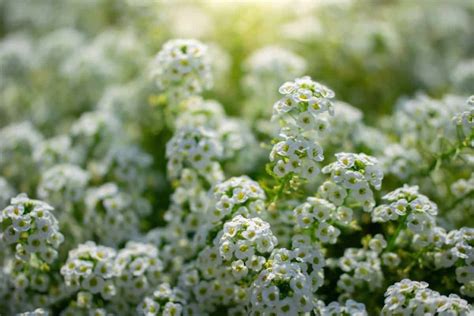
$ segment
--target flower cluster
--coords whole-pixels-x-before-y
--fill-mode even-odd
[[[293,211],[297,206],[301,204],[301,201],[294,199],[289,199],[287,200],[283,200],[277,204],[275,202],[275,208],[271,207],[267,208],[267,211],[262,214],[262,218],[270,224],[273,232],[277,238],[279,243],[279,247],[291,249],[293,235],[298,232],[299,228],[295,223],[296,221]]]
[[[220,221],[226,218],[231,218],[236,215],[240,215],[248,218],[249,217],[257,216],[262,213],[265,208],[264,200],[266,198],[263,190],[257,183],[246,176],[242,176],[240,177],[234,177],[227,180],[216,185],[213,190],[216,202],[214,208],[210,210],[210,217],[212,221]]]
[[[334,115],[324,114],[328,121],[331,128],[329,133],[324,134],[319,143],[326,149],[331,150],[337,148],[337,151],[347,150],[348,151],[354,151],[357,146],[356,144],[362,140],[360,136],[361,130],[366,127],[363,122],[363,112],[359,109],[347,103],[337,100],[333,102],[334,106]],[[372,137],[368,142],[372,143]]]
[[[38,143],[44,138],[31,122],[22,122],[20,123],[13,123],[0,129],[0,139],[2,140],[0,143],[0,168],[1,174],[9,180],[20,184],[24,191],[33,180],[32,177],[34,174],[35,167],[33,159],[33,154]]]
[[[70,135],[74,149],[75,160],[84,165],[90,164],[92,159],[99,159],[105,155],[110,147],[115,143],[122,141],[120,137],[121,133],[119,122],[117,118],[104,111],[96,111],[86,112],[79,117],[70,127]]]
[[[451,191],[457,198],[461,198],[464,197],[474,191],[474,173],[472,173],[469,179],[460,179],[452,184],[451,187]]]
[[[376,158],[364,154],[342,153],[336,154],[337,161],[326,166],[322,169],[323,173],[330,174],[332,182],[322,186],[322,192],[323,196],[327,196],[330,201],[337,205],[341,205],[347,196],[361,204],[366,212],[370,212],[375,205],[374,195],[371,187],[380,190],[383,177],[383,171]],[[342,190],[337,188],[341,186]]]
[[[59,136],[44,140],[35,146],[33,154],[33,158],[36,163],[42,168],[46,170],[49,169],[62,162],[67,162],[75,160],[74,156],[71,152],[71,139],[67,134]]]
[[[102,161],[91,168],[94,176],[102,178],[104,182],[107,181],[112,181],[120,185],[133,193],[142,193],[147,185],[147,174],[150,173],[150,167],[152,164],[152,159],[150,155],[146,153],[138,147],[134,145],[119,145],[111,147]]]
[[[429,230],[435,223],[435,217],[438,212],[437,206],[424,195],[419,193],[417,186],[409,186],[405,185],[405,186],[387,194],[382,198],[387,202],[391,204],[383,204],[374,209],[372,216],[372,220],[375,222],[384,222],[396,220],[400,218],[402,221],[406,221],[406,225],[409,230],[415,233],[421,233]]]
[[[468,99],[467,104],[467,109],[461,112],[456,114],[453,118],[453,120],[456,126],[459,127],[466,138],[471,140],[471,147],[474,147],[474,95]]]
[[[57,220],[53,214],[53,207],[41,201],[29,199],[25,194],[21,194],[16,197],[11,199],[11,205],[7,207],[0,213],[1,233],[2,241],[14,249],[16,258],[26,261],[30,260],[31,256],[50,264],[55,260],[58,255],[58,249],[65,237],[59,231],[59,225]]]
[[[454,294],[447,296],[441,295],[440,293],[428,288],[428,283],[424,282],[412,281],[407,278],[390,286],[385,293],[385,304],[382,310],[382,315],[417,314],[444,315],[455,315],[466,316],[472,313],[467,301]]]
[[[299,227],[304,228],[308,228],[313,227],[315,236],[321,243],[330,243],[334,244],[337,240],[337,238],[340,234],[340,230],[331,224],[331,220],[337,220],[338,213],[336,213],[336,206],[326,200],[312,197],[308,197],[306,202],[296,207],[293,211],[293,213]]]
[[[292,174],[296,174],[306,179],[310,179],[319,173],[320,170],[317,163],[324,159],[322,146],[304,137],[300,137],[284,136],[282,140],[275,144],[270,154],[270,160],[275,163],[273,168],[273,172],[276,176],[281,178]]]
[[[44,265],[37,265],[32,261],[28,263],[15,258],[10,258],[4,261],[4,265],[0,277],[2,284],[0,288],[0,292],[4,300],[0,303],[0,307],[6,314],[11,315],[41,307],[47,307],[56,303],[63,298],[65,293],[62,293],[63,285],[57,275],[51,274],[49,270],[43,269]]]
[[[384,277],[382,271],[382,263],[378,255],[379,251],[351,248],[347,248],[344,252],[344,256],[338,260],[339,267],[344,273],[340,275],[337,285],[339,290],[346,293],[352,294],[362,287],[366,286],[372,292],[381,287],[382,287]],[[378,246],[373,245],[376,249]]]
[[[223,233],[219,240],[218,246],[220,255],[226,262],[231,262],[232,272],[235,278],[239,279],[243,278],[248,274],[249,270],[260,271],[265,260],[264,255],[270,253],[275,247],[278,241],[270,229],[270,225],[259,218],[258,217],[247,219],[240,215],[237,215],[224,224]]]
[[[217,161],[222,157],[223,151],[222,146],[218,140],[214,131],[201,128],[183,128],[177,132],[167,144],[166,149],[166,156],[168,159],[168,163],[167,167],[168,175],[171,179],[177,178],[185,167],[191,168],[197,171],[201,177],[205,178],[210,184],[222,180],[223,176],[221,168]]]
[[[308,77],[296,78],[295,81],[285,83],[280,87],[279,91],[284,97],[275,103],[273,107],[274,112],[272,119],[279,120],[281,126],[280,135],[280,139],[274,146],[270,154],[270,161],[274,163],[273,170],[274,175],[280,178],[290,175],[297,175],[305,179],[311,179],[319,170],[317,163],[324,159],[322,147],[314,140],[315,134],[324,134],[328,128],[328,123],[327,119],[323,117],[323,113],[333,114],[333,104],[334,92],[325,86],[313,81]]]
[[[157,315],[161,315],[165,316],[170,315],[199,315],[199,311],[195,305],[187,304],[185,293],[176,288],[172,288],[168,283],[163,283],[155,290],[151,296],[147,296],[139,306],[138,305],[137,312],[141,315],[152,316]]]
[[[58,164],[44,172],[41,181],[38,186],[38,194],[42,199],[50,201],[55,207],[60,207],[63,200],[64,199],[71,202],[77,202],[83,198],[89,179],[88,173],[77,166],[68,164]]]
[[[349,316],[351,315],[356,316],[368,316],[365,305],[363,303],[359,303],[353,300],[349,299],[343,305],[338,302],[332,302],[326,306],[323,301],[318,301],[317,305],[314,310],[315,314],[318,316],[334,315]]]
[[[93,242],[89,241],[79,245],[74,249],[69,252],[67,260],[60,270],[61,274],[64,278],[66,286],[72,290],[78,291],[78,300],[82,297],[88,297],[87,301],[92,301],[92,295],[99,295],[104,299],[111,299],[116,293],[116,288],[112,280],[116,273],[114,270],[114,262],[116,255],[116,251],[112,248],[97,245]],[[84,304],[86,308],[88,304]]]
[[[210,65],[206,54],[207,50],[207,46],[196,40],[188,39],[175,39],[167,42],[163,45],[162,49],[157,55],[154,62],[152,73],[160,90],[170,93],[172,97],[179,100],[194,95],[198,95],[204,90],[208,89],[212,84],[212,79]]]
[[[35,128],[30,122],[24,122],[20,123],[12,124],[5,127],[0,130],[0,137],[4,140],[0,146],[0,150],[2,153],[2,158],[0,162],[7,163],[9,159],[12,159],[16,153],[31,154],[38,143],[42,140],[42,136]]]
[[[452,123],[452,119],[456,114],[464,110],[465,104],[464,98],[456,96],[449,95],[440,100],[436,100],[424,95],[418,95],[413,99],[407,100],[399,104],[394,115],[395,126],[397,131],[401,137],[400,142],[408,146],[416,148],[416,142],[425,144],[433,153],[439,152],[442,147],[442,141],[435,136],[441,131],[441,134],[451,139],[456,139],[455,129]]]
[[[455,266],[456,278],[457,281],[462,284],[461,289],[461,293],[470,297],[474,297],[474,228],[463,228],[459,230],[453,230],[446,234],[441,233],[440,237],[438,238],[439,242],[435,244],[436,248],[434,252],[434,263],[437,268],[449,268]]]
[[[200,181],[200,177],[197,171],[187,168],[182,170],[181,176],[179,180],[179,185],[171,197],[173,203],[172,208],[174,210],[174,214],[169,216],[176,217],[180,211],[187,211],[187,216],[192,216],[193,213],[201,215],[207,210],[209,204],[207,191],[203,184]],[[186,219],[192,221],[188,223],[194,222],[190,218]]]
[[[251,311],[258,314],[273,313],[279,315],[292,315],[310,312],[313,308],[313,302],[311,298],[316,290],[322,285],[323,279],[323,275],[324,259],[318,249],[312,250],[307,240],[303,239],[294,242],[295,250],[293,251],[282,248],[275,249],[272,253],[267,263],[252,285],[250,301],[251,305]]]
[[[188,289],[198,304],[200,309],[210,313],[215,312],[219,306],[223,306],[230,307],[236,304],[242,307],[247,304],[248,298],[248,283],[255,271],[243,267],[240,261],[236,265],[224,264],[218,248],[208,246],[199,253],[197,260],[184,268],[184,272],[180,279],[180,284],[184,289]],[[235,268],[243,270],[248,274],[248,277],[241,279],[235,277],[233,271]]]
[[[218,130],[226,116],[223,108],[221,104],[214,100],[206,100],[200,97],[195,96],[189,98],[180,105],[180,109],[182,112],[177,117],[175,123],[176,129],[179,129],[191,126],[196,128],[205,126],[209,128],[209,129]]]
[[[245,171],[252,167],[256,162],[252,162],[259,153],[255,138],[246,122],[242,120],[226,116],[225,112],[221,104],[213,100],[205,100],[201,97],[192,97],[180,103],[180,113],[176,118],[175,126],[177,130],[188,127],[200,128],[204,127],[214,131],[223,148],[223,158],[227,160],[236,160],[237,169]]]
[[[413,148],[406,148],[399,144],[391,144],[384,149],[384,156],[381,162],[383,166],[385,173],[395,175],[401,179],[405,180],[412,176],[421,161],[421,157],[417,150]]]
[[[181,263],[182,258],[196,256],[197,246],[194,241],[196,232],[205,227],[209,224],[207,220],[208,217],[206,213],[212,204],[209,198],[209,182],[199,174],[199,170],[185,168],[181,172],[176,189],[171,196],[171,205],[164,215],[168,225],[164,228],[164,232],[163,238],[167,241],[163,248],[164,252],[171,255],[167,256],[172,261],[177,261]],[[179,263],[169,264],[173,267],[178,267]],[[216,162],[216,166],[220,166]]]
[[[107,183],[97,188],[90,188],[85,195],[85,211],[83,217],[83,222],[90,227],[90,231],[102,244],[106,245],[115,246],[138,235],[139,217],[149,213],[150,207],[147,201],[143,201],[138,198],[132,202],[132,197],[127,194],[120,191],[116,184],[112,183]]]
[[[304,131],[312,130],[321,131],[322,126],[327,126],[319,116],[323,113],[327,112],[331,114],[334,112],[332,100],[335,96],[334,92],[325,86],[312,80],[308,75],[283,84],[278,91],[284,96],[273,105],[273,119],[277,119],[282,120],[285,127],[287,125],[300,128],[298,129]]]
[[[158,251],[156,247],[150,244],[139,243],[135,242],[128,242],[125,248],[121,249],[117,254],[114,265],[114,269],[117,276],[115,284],[116,284],[117,298],[116,303],[121,307],[123,312],[126,308],[123,304],[127,302],[133,304],[137,304],[142,300],[144,295],[157,285],[161,280],[164,267],[158,256]]]

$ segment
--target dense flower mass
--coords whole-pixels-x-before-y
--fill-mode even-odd
[[[198,95],[204,90],[209,88],[212,84],[212,79],[209,60],[207,54],[207,46],[198,41],[191,39],[178,39],[171,40],[164,44],[162,49],[156,57],[153,69],[153,75],[159,88],[163,91],[170,91],[175,94],[173,97],[181,99],[194,95]]]
[[[278,119],[283,121],[283,125],[304,130],[315,130],[318,132],[324,132],[327,126],[327,122],[318,116],[326,112],[333,114],[334,110],[332,100],[335,96],[334,92],[320,83],[313,81],[310,77],[306,76],[296,79],[292,82],[286,82],[278,90],[283,96],[280,100],[275,103],[273,107],[273,119]]]
[[[323,301],[319,301],[314,311],[316,315],[320,316],[327,315],[347,315],[362,316],[366,316],[367,312],[364,304],[358,303],[352,300],[347,300],[344,305],[337,302],[332,302],[326,306]]]
[[[2,229],[2,241],[8,246],[12,247],[16,258],[22,260],[29,261],[33,255],[35,260],[40,260],[52,263],[58,255],[57,250],[65,237],[60,233],[58,221],[53,214],[53,207],[41,201],[29,199],[25,194],[21,194],[16,197],[12,198],[9,206],[4,209],[0,215],[0,221]]]
[[[365,211],[370,212],[375,204],[373,189],[380,190],[383,177],[383,171],[376,158],[364,154],[338,153],[336,156],[337,161],[328,165],[323,168],[323,173],[328,173],[332,182],[327,182],[322,186],[323,197],[326,192],[330,196],[330,200],[335,198],[337,206],[341,204],[341,199],[344,200],[348,197],[362,204]],[[331,195],[331,192],[339,191],[333,187],[342,188],[341,194],[336,193]]]
[[[222,158],[223,152],[222,144],[218,140],[216,133],[212,130],[203,128],[186,128],[181,129],[167,144],[166,149],[166,155],[168,159],[167,171],[170,178],[174,178],[178,177],[184,168],[187,167],[194,169],[203,177],[211,183],[222,180],[223,176],[218,160]]]
[[[441,295],[437,292],[428,288],[428,283],[413,281],[405,279],[400,282],[398,282],[388,288],[385,294],[385,304],[382,311],[382,315],[396,315],[400,313],[416,314],[449,315],[470,315],[470,309],[467,301],[454,294],[447,296]]]
[[[474,16],[472,6],[461,1],[325,1],[298,3],[279,1],[277,5],[245,1],[222,4],[200,1],[32,1],[2,0],[0,32],[0,315],[119,316],[304,316],[431,315],[470,316],[474,314],[474,118],[472,35]]]
[[[115,274],[113,263],[117,252],[114,249],[97,245],[93,242],[88,242],[84,244],[80,244],[77,248],[70,251],[66,263],[61,268],[61,273],[64,278],[66,286],[75,290],[83,290],[78,295],[99,294],[105,299],[109,298],[115,294],[115,286],[109,281]]]
[[[405,186],[389,193],[382,198],[386,201],[391,203],[389,204],[383,204],[377,207],[373,213],[373,221],[377,221],[384,222],[392,220],[396,220],[400,217],[407,222],[407,226],[412,232],[419,233],[431,228],[434,223],[434,219],[438,212],[437,206],[424,195],[420,194],[417,186],[411,187]]]
[[[231,218],[238,214],[246,217],[253,216],[260,216],[263,212],[265,208],[265,194],[262,188],[256,182],[245,176],[240,177],[235,177],[216,185],[213,190],[215,201],[216,199],[215,209],[211,210],[210,215],[215,220],[221,220],[226,217]]]
[[[275,144],[270,154],[270,161],[274,164],[273,171],[274,175],[278,177],[293,176],[298,176],[304,179],[309,179],[316,175],[319,171],[318,162],[324,160],[323,149],[315,139],[318,136],[324,135],[329,127],[328,120],[322,114],[328,113],[332,115],[334,112],[332,100],[335,96],[334,92],[325,86],[314,81],[309,77],[305,76],[294,81],[285,83],[280,87],[279,92],[285,96],[275,103],[273,107],[273,114],[272,119],[280,121],[279,142]]]

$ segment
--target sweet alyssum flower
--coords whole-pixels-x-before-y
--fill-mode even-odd
[[[344,252],[344,256],[338,260],[339,267],[343,272],[340,276],[337,285],[338,289],[343,292],[352,293],[365,286],[367,286],[370,291],[374,291],[381,287],[384,277],[382,271],[382,263],[378,255],[379,251],[367,250],[368,249],[347,248]]]
[[[138,315],[145,315],[149,316],[154,315],[199,315],[199,311],[196,305],[187,303],[186,296],[184,292],[177,288],[171,288],[168,283],[161,283],[156,289],[151,296],[145,297],[142,303],[137,308]]]
[[[315,140],[317,136],[325,133],[328,128],[328,120],[321,114],[326,113],[333,114],[333,105],[332,100],[335,96],[334,92],[325,86],[314,81],[309,77],[298,78],[293,81],[284,83],[278,91],[284,96],[274,104],[272,120],[278,120],[281,127],[278,139],[271,152],[270,159],[273,165],[273,174],[277,177],[282,178],[288,175],[297,175],[305,179],[310,179],[320,171],[317,163],[323,160],[323,149]]]
[[[162,282],[164,266],[158,255],[158,250],[155,245],[130,241],[125,247],[118,252],[113,265],[113,268],[116,274],[113,279],[114,284],[116,288],[117,293],[113,299],[117,313],[123,312],[133,313],[145,295],[146,295]]]
[[[224,224],[223,233],[219,240],[219,252],[223,259],[232,261],[239,260],[249,260],[248,263],[251,263],[251,260],[254,255],[260,255],[271,252],[277,244],[277,240],[274,236],[270,229],[270,225],[257,217],[248,219],[240,215],[237,215],[230,221]]]
[[[407,227],[410,230],[415,233],[421,233],[431,228],[435,222],[435,217],[438,212],[437,205],[431,201],[426,196],[419,193],[417,186],[409,186],[405,185],[405,186],[387,194],[382,198],[391,204],[383,204],[374,209],[372,216],[372,220],[375,222],[384,222],[396,220],[400,217],[406,219]]]
[[[227,180],[216,185],[213,190],[216,202],[214,207],[210,210],[209,215],[213,221],[219,220],[231,216],[232,217],[238,214],[247,217],[257,216],[263,212],[265,208],[264,201],[266,197],[264,192],[258,183],[245,176],[234,177]]]
[[[6,207],[0,214],[0,218],[2,237],[3,242],[12,247],[14,250],[16,258],[28,262],[32,256],[37,260],[43,261],[50,264],[55,260],[58,254],[58,249],[65,237],[59,232],[59,224],[53,213],[53,207],[44,202],[28,198],[26,194],[21,194],[16,197],[11,199],[10,206]]]
[[[49,169],[44,172],[41,181],[38,186],[38,194],[42,199],[50,201],[58,208],[65,201],[76,202],[83,198],[90,177],[88,173],[76,165],[68,164],[59,164]],[[69,208],[67,211],[71,211]]]
[[[115,183],[106,183],[98,188],[90,188],[86,193],[84,198],[85,206],[83,221],[89,228],[90,233],[105,245],[111,246],[115,246],[134,237],[138,236],[139,232],[139,216],[148,214],[150,210],[150,206],[147,201],[137,197],[133,197],[129,194],[120,191],[118,187]]]
[[[212,78],[210,64],[207,55],[207,46],[196,40],[190,39],[175,39],[165,43],[155,59],[152,68],[152,75],[155,80],[157,85],[160,90],[169,94],[174,100],[182,100],[193,95],[198,95],[204,90],[208,89],[212,84]]]
[[[306,202],[298,206],[292,211],[299,227],[306,229],[313,228],[315,232],[313,234],[321,243],[335,243],[340,234],[340,230],[331,224],[333,219],[337,221],[336,206],[324,199],[309,197]]]
[[[359,303],[353,300],[349,299],[343,304],[335,301],[325,305],[323,301],[318,301],[314,311],[317,316],[332,315],[345,315],[364,316],[368,316],[365,305],[363,303]]]
[[[93,295],[99,295],[106,300],[112,298],[116,293],[116,287],[112,281],[112,279],[117,273],[114,268],[114,262],[116,255],[116,250],[108,247],[97,245],[93,241],[88,241],[69,252],[67,261],[61,268],[61,274],[64,278],[67,287],[80,293],[89,293]]]
[[[441,295],[440,293],[428,288],[428,283],[424,282],[412,281],[407,278],[390,286],[385,293],[385,304],[382,310],[382,315],[396,315],[401,313],[410,314],[417,314],[464,315],[470,315],[471,311],[467,301],[454,294],[447,296]]]
[[[185,167],[189,167],[197,171],[203,177],[207,179],[211,184],[223,179],[221,168],[217,161],[222,157],[223,153],[222,145],[220,144],[214,131],[203,128],[183,128],[177,132],[167,144],[166,149],[168,176],[172,179],[177,178],[181,171]]]
[[[375,205],[374,193],[371,189],[380,190],[384,173],[378,161],[375,157],[369,156],[365,154],[343,153],[336,154],[337,161],[326,166],[322,169],[323,173],[330,174],[331,181],[325,183],[321,186],[319,191],[321,195],[337,205],[342,205],[348,198],[360,204],[366,212],[370,212]]]

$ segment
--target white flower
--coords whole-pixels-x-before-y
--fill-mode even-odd
[[[253,249],[252,244],[250,241],[242,240],[238,240],[235,249],[235,257],[239,259],[246,259],[252,257],[254,253],[254,247]]]
[[[162,49],[157,55],[153,64],[152,75],[161,91],[167,92],[178,101],[183,99],[192,95],[200,94],[203,90],[210,88],[212,84],[212,76],[209,61],[207,55],[207,47],[198,41],[190,39],[175,39],[165,43]]]
[[[214,183],[213,178],[214,171],[212,171],[215,162],[222,158],[223,154],[223,149],[221,144],[215,131],[206,128],[184,127],[177,131],[166,145],[166,156],[168,160],[167,171],[168,169],[168,176],[172,179],[177,179],[185,167],[190,167],[194,169],[201,175],[211,183]],[[219,166],[216,171],[218,179],[222,179],[223,176]]]
[[[263,299],[266,304],[270,306],[275,306],[278,304],[279,300],[279,291],[278,287],[274,286],[273,286],[263,289],[262,294]]]
[[[384,238],[383,235],[379,234],[377,234],[370,240],[369,245],[370,249],[371,249],[377,252],[378,253],[382,252],[382,251],[387,245],[387,243]]]
[[[278,160],[274,167],[273,168],[273,172],[279,177],[284,177],[290,170],[287,169],[287,166],[283,160]]]
[[[247,258],[246,265],[247,267],[252,270],[257,271],[257,272],[261,270],[263,266],[266,261],[264,257],[260,256],[253,255],[253,256],[248,259]]]
[[[363,175],[360,173],[356,171],[350,171],[350,170],[346,172],[345,171],[343,183],[347,188],[357,190],[361,184],[362,178],[363,180]]]
[[[272,251],[275,245],[274,237],[270,236],[263,236],[259,238],[256,238],[256,242],[257,250],[261,253],[269,252]]]
[[[92,293],[99,293],[102,289],[104,284],[104,280],[100,277],[95,275],[90,275],[86,277],[85,277],[81,284],[82,288],[91,292]]]
[[[170,302],[169,302],[165,304],[163,312],[163,316],[177,316],[181,315],[183,309],[182,305]]]
[[[278,308],[276,310],[278,315],[295,315],[297,308],[295,304],[287,297],[282,300],[280,300],[276,308]]]
[[[8,244],[13,244],[17,242],[20,237],[20,232],[13,227],[14,226],[10,226],[3,232],[2,236],[3,240]]]
[[[232,274],[233,274],[235,278],[240,279],[244,277],[248,274],[248,269],[247,267],[242,260],[238,259],[240,260],[233,261],[231,265],[232,270]]]
[[[16,231],[20,232],[24,232],[30,230],[31,226],[31,218],[29,214],[27,214],[24,216],[13,217],[12,220],[13,227]]]
[[[62,241],[60,232],[58,222],[51,212],[54,209],[46,203],[36,200],[29,199],[25,194],[20,194],[18,197],[10,199],[12,204],[3,210],[0,219],[3,224],[3,229],[0,228],[2,238],[7,244],[12,246],[15,250],[17,257],[27,262],[31,254],[36,254],[48,263],[52,263],[56,256],[56,250]]]
[[[464,283],[462,284],[468,283],[474,279],[474,267],[472,266],[463,266],[465,267],[460,267],[456,268],[456,280],[460,283]]]
[[[229,260],[231,259],[234,253],[235,246],[231,241],[227,240],[220,244],[219,252],[224,259]]]

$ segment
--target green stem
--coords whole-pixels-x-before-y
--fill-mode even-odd
[[[398,237],[402,229],[405,227],[407,218],[408,216],[408,212],[407,214],[403,215],[395,232],[390,239],[386,248],[384,252],[389,252],[394,248],[396,240]]]
[[[279,186],[279,188],[277,192],[273,198],[271,203],[275,203],[281,197],[283,193],[285,188],[288,181],[287,181],[286,177],[285,177],[282,182]]]
[[[440,154],[440,155],[434,159],[427,169],[426,169],[420,174],[423,175],[428,175],[443,163],[443,162],[451,159],[458,155],[461,150],[465,148],[469,147],[468,140],[469,139],[465,139],[467,140],[461,141],[454,146],[449,150]]]
[[[414,256],[413,254],[411,262],[403,271],[404,275],[408,276],[408,274],[415,265],[420,263],[419,260],[424,254],[432,250],[432,247],[428,247],[430,248],[419,250]]]

